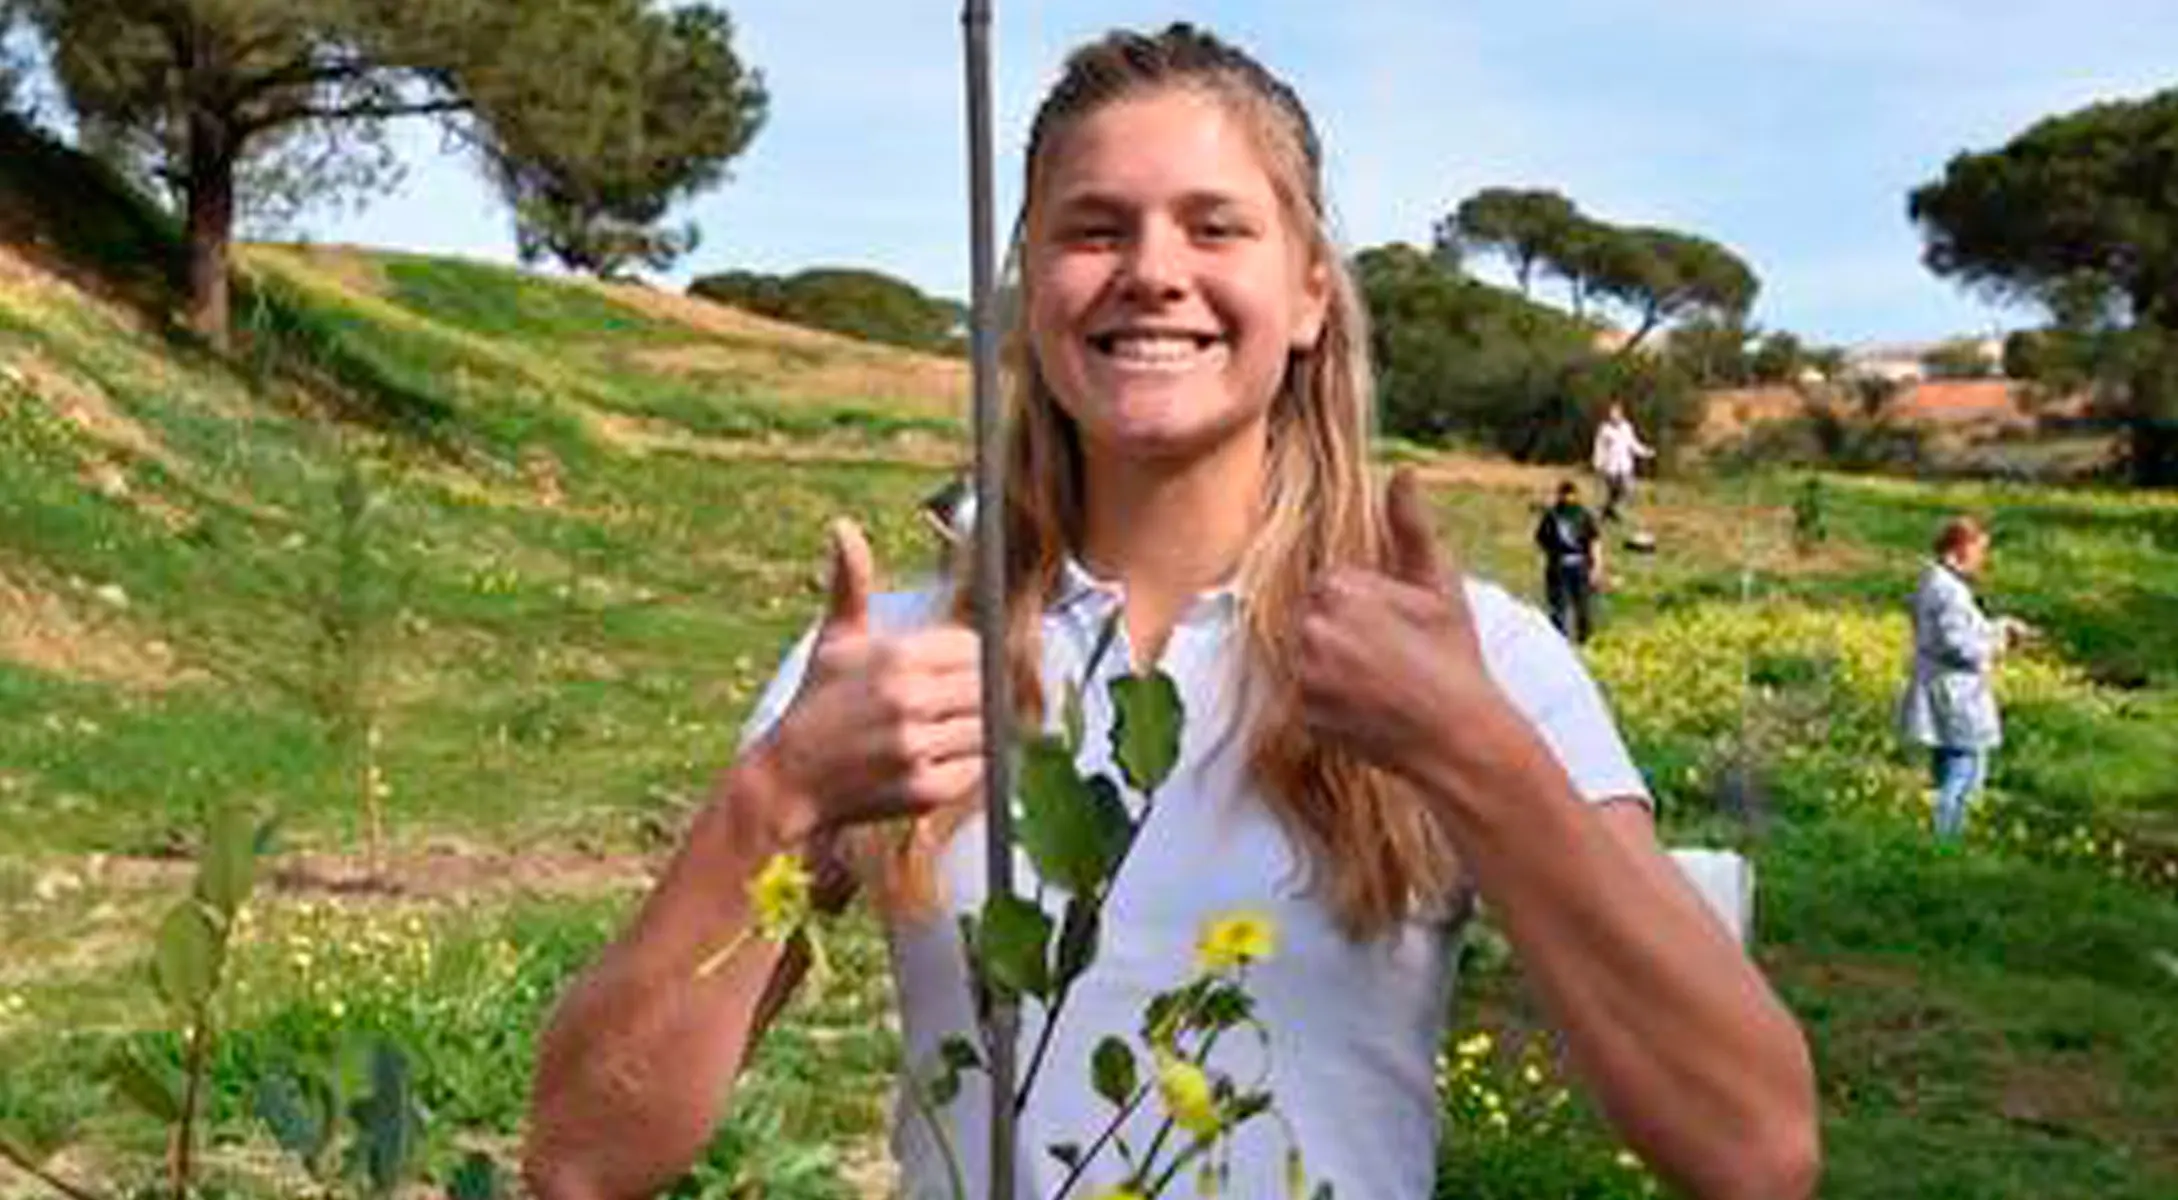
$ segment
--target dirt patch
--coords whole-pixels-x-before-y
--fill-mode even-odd
[[[958,417],[966,411],[969,382],[967,364],[904,352],[894,353],[843,340],[840,344],[814,349],[781,344],[735,346],[715,343],[643,349],[632,356],[636,366],[655,373],[717,379],[788,403],[863,402],[934,418]]]
[[[1755,425],[1793,418],[1808,411],[1808,398],[1796,388],[1780,385],[1758,387],[1719,389],[1706,393],[1702,422],[1694,438],[1697,445],[1708,446],[1735,439]]]
[[[585,413],[590,429],[603,443],[630,454],[671,453],[727,461],[752,461],[854,463],[900,463],[953,468],[962,465],[968,450],[947,439],[916,433],[901,434],[876,445],[861,437],[787,437],[775,435],[742,439],[713,438],[695,434],[672,422],[594,410]]]
[[[180,668],[175,652],[165,642],[140,635],[115,616],[89,616],[86,604],[78,604],[23,580],[13,579],[0,567],[0,658],[70,679],[110,684],[133,690],[158,691],[194,676]],[[89,600],[115,611],[126,607],[126,594],[109,586],[91,591]]]
[[[679,324],[720,339],[723,344],[655,348],[637,355],[637,362],[647,369],[673,374],[719,375],[742,380],[788,401],[872,400],[913,406],[919,415],[958,416],[966,412],[970,375],[966,361],[873,344],[846,336],[769,319],[699,298],[630,285],[586,282],[617,302],[658,320]]]
[[[383,296],[387,290],[387,282],[379,261],[373,254],[357,247],[346,245],[258,244],[244,248],[241,257],[251,265],[269,261],[286,269],[304,271],[326,279],[349,291],[373,297]]]
[[[15,359],[4,368],[8,378],[40,399],[56,414],[95,441],[128,454],[171,464],[172,456],[149,431],[118,408],[104,390],[87,381],[81,380],[34,351]]]
[[[643,855],[598,853],[579,850],[522,851],[497,849],[449,840],[393,854],[375,871],[361,853],[294,852],[279,855],[265,884],[274,893],[299,896],[338,897],[359,901],[432,902],[524,895],[547,896],[592,896],[648,888],[661,864]],[[125,890],[185,887],[197,868],[186,856],[100,857],[86,867],[89,879]]]
[[[618,303],[658,320],[682,325],[731,340],[753,340],[818,350],[864,349],[866,344],[840,335],[759,316],[740,309],[691,296],[634,285],[604,283],[586,279],[580,285],[596,289]]]
[[[1522,494],[1543,497],[1572,472],[1571,468],[1561,465],[1516,463],[1508,460],[1446,455],[1413,465],[1417,481],[1428,487],[1461,487]]]

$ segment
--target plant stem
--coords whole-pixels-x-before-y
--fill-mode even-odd
[[[964,1174],[951,1137],[924,1094],[921,1082],[909,1071],[906,1090],[911,1104],[929,1127],[939,1147],[946,1166],[954,1200],[968,1200]]]
[[[186,1080],[181,1117],[174,1131],[170,1149],[171,1181],[175,1200],[187,1200],[195,1166],[193,1154],[196,1116],[200,1104],[209,1046],[208,1010],[200,1007],[191,1023],[186,1054]]]
[[[1211,1138],[1199,1138],[1178,1155],[1166,1170],[1147,1190],[1146,1195],[1153,1198],[1161,1196],[1177,1175],[1189,1162],[1207,1152],[1216,1142]]]
[[[1015,1114],[1023,1113],[1033,1088],[1054,1039],[1053,1035],[1064,1009],[1066,1000],[1072,989],[1071,984],[1057,993],[1046,1010],[1044,1023],[1023,1080],[1013,1100]]]
[[[1095,1158],[1118,1133],[1132,1113],[1148,1095],[1152,1085],[1141,1085],[1119,1110],[1097,1138],[1077,1161],[1052,1195],[1052,1200],[1064,1200]]]
[[[4,1159],[13,1167],[71,1200],[106,1200],[102,1196],[73,1184],[53,1173],[17,1150],[10,1142],[0,1138],[0,1159]]]

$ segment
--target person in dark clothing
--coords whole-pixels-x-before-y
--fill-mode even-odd
[[[1604,549],[1597,520],[1579,503],[1577,486],[1569,481],[1560,484],[1555,504],[1544,512],[1535,531],[1535,542],[1544,555],[1545,592],[1550,619],[1560,632],[1576,643],[1586,643],[1593,629],[1592,595],[1602,581]]]

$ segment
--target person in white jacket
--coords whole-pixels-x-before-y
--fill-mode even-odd
[[[1929,749],[1934,790],[1934,830],[1939,839],[1953,839],[1963,832],[1968,809],[1985,781],[1990,753],[2002,740],[2001,722],[1992,684],[1993,668],[2010,643],[2026,635],[2029,627],[2013,618],[1985,616],[1970,587],[1987,562],[1989,533],[1975,519],[1961,516],[1944,522],[1934,542],[1934,559],[1924,570],[1912,602],[1914,649],[1910,680],[1899,707],[1899,726],[1904,740]]]
[[[1638,460],[1655,456],[1653,449],[1642,441],[1622,405],[1615,402],[1610,405],[1605,420],[1597,427],[1592,450],[1592,466],[1605,483],[1606,499],[1601,515],[1604,520],[1618,520],[1620,505],[1629,502]]]

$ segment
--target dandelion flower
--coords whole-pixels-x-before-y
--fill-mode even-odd
[[[1275,921],[1259,912],[1239,911],[1213,918],[1204,925],[1197,944],[1198,965],[1204,972],[1220,972],[1270,958],[1276,953],[1277,932]]]
[[[1181,1128],[1198,1137],[1207,1137],[1217,1132],[1220,1122],[1210,1079],[1198,1065],[1178,1059],[1169,1059],[1160,1066],[1157,1081],[1160,1097],[1171,1119]]]
[[[794,933],[808,918],[812,910],[811,890],[812,876],[799,857],[791,854],[773,855],[749,886],[749,895],[759,935],[770,941],[783,941]]]

